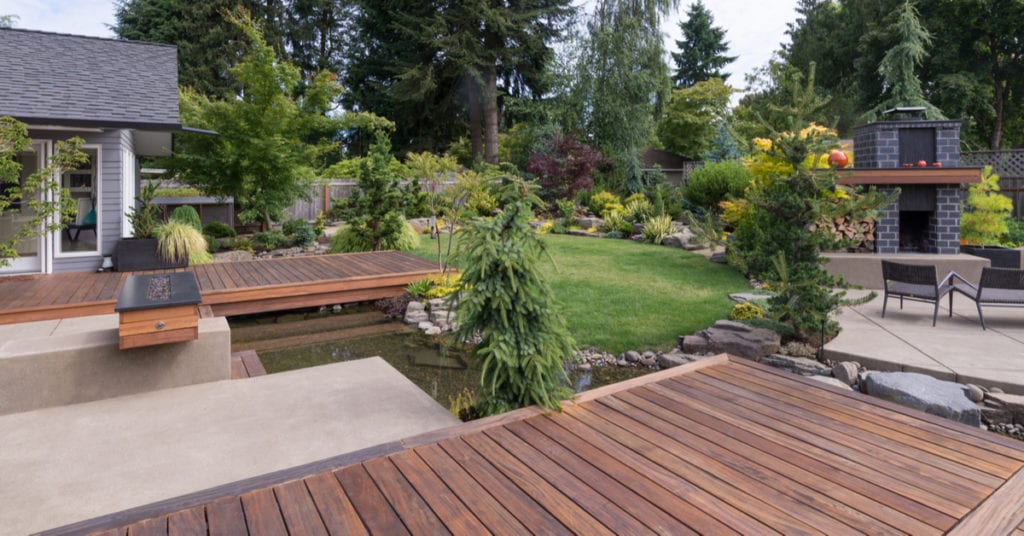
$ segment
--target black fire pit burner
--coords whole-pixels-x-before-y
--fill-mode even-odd
[[[191,272],[178,272],[167,274],[145,275],[134,275],[128,277],[119,297],[115,310],[118,312],[184,305],[198,304],[202,302],[195,275]]]

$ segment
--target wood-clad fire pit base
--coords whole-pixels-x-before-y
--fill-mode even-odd
[[[198,339],[198,304],[202,301],[195,276],[191,271],[165,274],[132,276],[128,278],[120,295],[115,309],[119,315],[119,348],[124,349],[194,340]]]

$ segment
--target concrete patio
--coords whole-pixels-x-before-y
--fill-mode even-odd
[[[974,302],[961,295],[954,297],[953,316],[949,316],[948,299],[941,305],[937,325],[932,327],[932,304],[906,301],[901,311],[898,299],[890,298],[885,318],[881,318],[882,292],[878,290],[878,297],[863,305],[845,308],[837,318],[842,327],[841,333],[825,346],[825,358],[837,361],[856,361],[870,369],[886,371],[906,371],[926,373],[940,379],[1000,388],[1009,393],[1024,395],[1024,308],[1000,308],[988,307],[984,309],[988,330],[982,330]],[[863,296],[867,291],[850,291],[850,296]]]

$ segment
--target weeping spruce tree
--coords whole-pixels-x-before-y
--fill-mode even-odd
[[[537,233],[529,225],[533,207],[543,204],[534,192],[536,187],[518,179],[510,182],[501,192],[504,211],[494,218],[477,220],[461,230],[457,255],[464,270],[461,277],[464,290],[460,293],[457,304],[458,338],[464,341],[480,333],[483,341],[473,350],[482,363],[481,393],[475,408],[484,415],[491,415],[534,404],[556,410],[561,400],[571,395],[564,366],[574,353],[575,343],[568,331],[564,319],[557,313],[551,291],[542,274],[540,263],[544,247]]]

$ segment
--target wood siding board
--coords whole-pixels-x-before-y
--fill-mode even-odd
[[[249,533],[247,527],[240,497],[229,497],[206,504],[208,530],[211,535],[234,536],[243,536]]]
[[[894,438],[895,431],[891,433],[880,431],[869,433],[859,433],[856,426],[842,424],[832,416],[824,415],[825,411],[791,404],[782,399],[784,395],[768,392],[737,389],[737,385],[708,374],[695,375],[686,381],[700,382],[727,391],[733,391],[738,398],[737,403],[749,406],[753,405],[763,408],[768,405],[776,418],[808,423],[820,428],[826,433],[856,438],[885,451],[879,454],[887,457],[893,453],[908,456],[914,459],[917,465],[925,464],[936,469],[935,473],[948,479],[951,487],[961,493],[971,495],[976,499],[985,496],[993,486],[997,486],[1011,472],[1002,470],[999,466],[978,459],[974,464],[952,452],[923,442],[914,442],[912,437],[905,434]],[[951,478],[958,473],[961,478]]]
[[[426,502],[448,530],[455,534],[489,534],[489,530],[446,484],[422,459],[417,453],[410,449],[393,455],[389,458],[420,497]],[[455,478],[459,473],[455,475],[445,475],[445,480]],[[463,474],[464,479],[469,476]]]
[[[939,529],[948,529],[955,523],[955,519],[937,510],[928,507],[882,485],[874,475],[863,471],[861,466],[845,460],[835,460],[831,457],[826,458],[828,463],[816,456],[809,455],[794,441],[773,441],[757,434],[747,428],[710,416],[686,403],[659,394],[651,388],[635,390],[619,397],[637,406],[642,400],[671,413],[683,421],[688,429],[701,432],[704,436],[730,448],[740,449],[739,443],[767,452],[772,452],[780,460],[785,460],[788,464],[805,469],[883,504],[880,515],[896,528],[912,533],[923,533],[927,530],[913,530],[914,522],[889,514],[890,509],[895,510],[912,519]],[[892,477],[883,480],[898,490],[904,484]]]
[[[376,483],[378,488],[387,499],[412,534],[451,534],[448,529],[392,462],[388,456],[363,462],[363,466]]]
[[[335,471],[334,473],[349,499],[353,504],[363,523],[371,533],[392,535],[409,534],[408,530],[391,505],[379,489],[372,478],[361,464],[357,464]]]
[[[168,536],[206,536],[208,527],[206,522],[205,508],[202,506],[195,507],[183,510],[168,515]]]
[[[494,466],[465,443],[458,439],[449,439],[438,443],[439,447],[479,483],[482,488],[492,493],[532,533],[567,535],[575,534],[542,505],[535,500]]]
[[[758,479],[756,468],[748,464],[744,465],[754,476],[734,469],[662,434],[636,424],[629,418],[602,408],[573,408],[572,415],[608,435],[616,436],[617,440],[667,469],[730,502],[734,505],[763,520],[766,524],[784,532],[838,534],[852,533],[851,528],[835,519],[769,487]]]
[[[659,385],[649,387],[653,390],[666,389],[667,395],[682,399],[716,418],[725,419],[738,426],[748,427],[773,440],[788,442],[787,437],[795,439],[798,446],[805,449],[809,454],[814,453],[823,459],[830,459],[834,463],[848,462],[860,466],[861,470],[875,477],[876,481],[890,482],[886,477],[890,476],[911,486],[898,491],[929,507],[956,517],[963,515],[966,507],[960,501],[936,494],[933,486],[924,483],[928,480],[922,477],[914,461],[901,456],[882,457],[882,454],[854,441],[838,441],[835,434],[821,434],[821,430],[809,431],[800,426],[765,417],[731,404],[727,399],[718,398],[722,393],[696,387],[687,389],[680,395],[676,389],[668,389]]]
[[[524,421],[512,423],[501,429],[514,434],[524,442],[542,453],[555,464],[587,484],[607,499],[612,500],[634,518],[643,522],[650,530],[660,534],[698,534],[679,520],[672,517],[668,512],[674,509],[664,502],[664,509],[655,504],[661,498],[671,496],[666,490],[655,485],[641,475],[634,472],[629,478],[621,478],[625,468],[621,462],[602,458],[600,469],[572,451],[569,447],[561,444]],[[570,448],[578,449],[583,446],[573,441]],[[613,478],[609,473],[617,473],[621,479]],[[661,494],[659,498],[652,498],[653,494]],[[511,445],[501,443],[507,448]]]
[[[273,491],[270,487],[241,494],[241,500],[249,534],[253,536],[270,536],[286,534],[286,529],[280,508]]]
[[[772,454],[745,446],[736,450],[730,450],[716,442],[673,422],[680,419],[670,417],[666,420],[648,410],[653,409],[645,404],[632,405],[616,397],[610,397],[597,403],[635,421],[635,426],[643,426],[654,430],[726,467],[757,480],[800,503],[817,510],[862,533],[879,533],[890,532],[895,528],[865,513],[864,510],[889,510],[884,506],[794,466],[780,461]],[[919,530],[922,524],[915,524]]]
[[[491,532],[497,534],[505,532],[512,534],[523,534],[527,532],[527,528],[500,502],[483,486],[479,483],[442,449],[435,445],[426,445],[413,450],[417,455],[466,507]]]
[[[333,536],[362,536],[368,533],[352,503],[333,474],[328,472],[307,477],[304,481],[316,506],[321,519],[329,533]]]
[[[655,534],[652,529],[640,521],[641,517],[636,517],[618,505],[627,500],[635,501],[636,497],[618,487],[616,496],[610,497],[601,494],[592,486],[593,482],[585,480],[565,469],[504,427],[489,430],[483,433],[493,442],[488,448],[500,447],[517,459],[526,467],[544,479],[554,488],[601,523],[615,534]]]
[[[325,536],[329,533],[321,520],[320,515],[305,485],[301,480],[284,483],[274,487],[273,491],[289,534],[316,536]]]
[[[914,427],[912,434],[907,432],[907,427],[893,425],[886,417],[875,412],[857,412],[836,407],[821,398],[808,400],[808,394],[801,394],[777,380],[760,376],[757,372],[742,375],[737,370],[726,367],[720,370],[708,371],[708,375],[734,384],[738,381],[756,385],[763,388],[765,393],[771,392],[773,397],[787,402],[796,407],[802,407],[873,434],[888,437],[905,443],[913,447],[939,454],[960,463],[977,466],[978,460],[997,471],[1005,471],[1000,475],[1011,473],[1021,466],[1020,461],[965,442],[951,443],[949,434],[941,434],[931,430]]]

